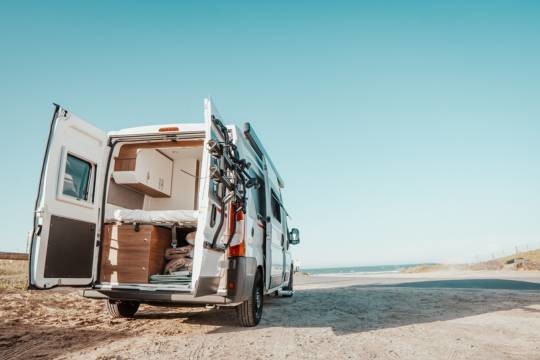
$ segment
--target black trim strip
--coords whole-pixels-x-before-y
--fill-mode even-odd
[[[94,288],[96,289],[84,289],[79,292],[84,298],[99,299],[128,300],[137,301],[154,305],[165,305],[178,304],[178,306],[183,306],[187,305],[194,306],[198,306],[210,304],[220,304],[224,305],[232,302],[227,297],[216,295],[210,295],[196,298],[188,291],[162,290],[158,290],[116,289]]]

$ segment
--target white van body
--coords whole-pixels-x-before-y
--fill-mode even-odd
[[[66,109],[56,105],[47,143],[36,202],[33,234],[31,238],[29,282],[31,289],[48,289],[59,286],[83,287],[82,295],[89,298],[106,299],[111,305],[126,304],[215,304],[248,308],[255,301],[262,312],[262,299],[252,297],[259,277],[263,294],[292,295],[293,266],[288,246],[298,242],[298,230],[289,231],[281,191],[285,184],[248,122],[241,131],[236,125],[221,126],[221,118],[211,101],[204,99],[204,124],[170,124],[139,127],[106,133],[81,119]],[[150,224],[170,229],[174,240],[177,231],[187,224],[196,229],[193,251],[192,271],[188,280],[180,283],[130,283],[110,281],[104,284],[100,279],[104,225],[111,222],[131,224],[136,228],[141,224]],[[239,162],[227,165],[228,158],[209,146],[227,146],[228,140]],[[215,180],[220,173],[236,183],[227,191],[227,180]],[[241,322],[247,326],[256,325],[259,320]],[[232,196],[235,200],[234,205],[224,205]],[[238,181],[241,176],[245,180],[242,187]]]

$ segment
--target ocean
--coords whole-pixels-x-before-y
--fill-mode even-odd
[[[405,264],[403,265],[389,265],[367,266],[340,267],[322,268],[301,268],[300,271],[308,273],[312,275],[325,276],[354,276],[363,275],[386,274],[398,273],[405,269],[417,266],[426,264]]]

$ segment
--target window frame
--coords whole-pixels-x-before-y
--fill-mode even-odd
[[[277,195],[273,189],[271,189],[271,208],[272,218],[276,220],[278,223],[282,224],[282,220],[281,203]],[[280,217],[276,217],[276,211],[279,216]],[[278,206],[275,209],[274,203]]]
[[[266,185],[262,177],[257,172],[249,171],[250,176],[256,178],[259,184],[258,186],[254,186],[250,188],[251,192],[250,191],[250,196],[253,200],[254,207],[257,218],[260,216],[263,218],[266,217],[267,210],[266,207],[266,192],[265,194]]]
[[[58,200],[85,207],[92,208],[96,206],[95,200],[96,186],[96,181],[97,165],[91,160],[72,151],[70,151],[64,148],[62,159],[60,163],[59,175],[57,185],[57,198]],[[70,195],[64,194],[64,180],[66,173],[67,160],[69,156],[73,157],[90,165],[90,171],[88,176],[87,185],[88,186],[86,199],[79,199]]]

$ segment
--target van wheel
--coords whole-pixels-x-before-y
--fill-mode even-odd
[[[116,318],[129,318],[134,316],[137,311],[139,307],[140,303],[135,301],[119,301],[107,300],[106,305],[108,311],[111,317]]]
[[[291,266],[290,271],[290,275],[288,285],[282,290],[288,291],[291,293],[283,294],[282,297],[292,297],[294,293],[293,292],[293,287],[294,275],[293,266]]]
[[[257,325],[260,321],[262,317],[263,305],[264,292],[264,288],[262,276],[259,269],[256,274],[254,283],[252,291],[248,299],[236,307],[237,315],[239,319],[240,324],[244,327],[252,327]]]

